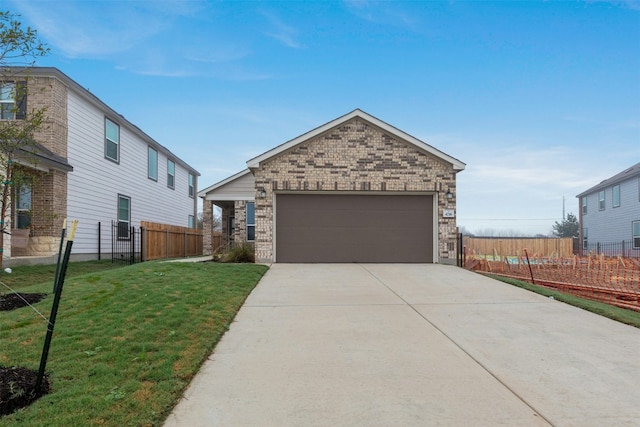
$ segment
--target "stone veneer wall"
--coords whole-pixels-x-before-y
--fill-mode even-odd
[[[264,187],[267,194],[265,199],[256,199],[256,257],[258,262],[272,262],[274,257],[273,250],[273,208],[274,192],[282,191],[293,192],[297,191],[308,192],[322,191],[391,193],[396,192],[419,192],[438,193],[438,252],[441,263],[455,263],[457,237],[455,218],[443,218],[443,209],[455,209],[456,175],[452,166],[438,158],[388,134],[368,122],[358,118],[349,121],[262,163],[259,169],[254,171],[256,188]],[[454,195],[453,199],[446,199],[444,195],[448,189]],[[236,216],[237,229],[241,228],[241,220]],[[236,215],[244,210],[236,204]]]

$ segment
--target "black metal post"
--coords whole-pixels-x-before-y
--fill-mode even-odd
[[[131,265],[135,263],[135,227],[132,226],[130,232],[131,241],[130,248],[131,248],[130,255],[130,262],[129,264]]]
[[[101,260],[101,222],[98,222],[98,260]]]
[[[533,275],[532,268],[530,262],[528,253],[526,248],[524,248],[524,250],[529,268],[532,284],[535,284],[534,276]]]
[[[56,292],[56,288],[58,281],[58,276],[59,276],[61,260],[63,255],[63,246],[66,230],[66,218],[63,223],[63,227],[61,233],[59,248],[57,260],[56,270],[54,278],[53,290],[54,294]]]
[[[63,286],[74,238],[78,220],[73,220],[70,232],[60,270],[57,282],[54,286],[55,291],[53,304],[47,328],[47,332],[42,352],[38,374],[35,387],[35,392],[39,394],[45,370],[50,346],[53,334]]]

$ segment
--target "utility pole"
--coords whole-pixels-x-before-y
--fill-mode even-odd
[[[566,220],[565,211],[565,197],[563,194],[562,214],[563,220],[564,221]]]

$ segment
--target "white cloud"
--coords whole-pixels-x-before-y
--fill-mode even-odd
[[[213,23],[206,21],[214,17],[215,13],[202,13],[209,3],[201,1],[163,1],[123,2],[104,1],[100,2],[60,1],[51,7],[52,3],[27,0],[14,3],[16,7],[55,52],[68,58],[81,59],[99,59],[111,62],[114,68],[142,75],[172,77],[205,76],[235,81],[262,80],[270,78],[268,74],[246,70],[239,65],[229,66],[251,55],[251,49],[246,44],[215,33]],[[189,18],[189,31],[175,31],[183,17]]]
[[[266,17],[269,22],[271,28],[265,32],[266,35],[277,40],[287,47],[297,49],[305,47],[297,40],[298,35],[298,31],[293,27],[284,23],[278,16],[270,12],[262,11],[262,15]]]
[[[411,30],[417,30],[419,21],[411,13],[403,11],[397,3],[391,2],[373,2],[366,0],[345,0],[344,3],[348,11],[357,17],[366,21],[376,24],[390,25],[405,28]]]

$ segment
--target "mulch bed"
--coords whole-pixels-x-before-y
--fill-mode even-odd
[[[35,388],[37,377],[37,371],[22,367],[8,367],[0,366],[0,417],[10,414],[19,409],[27,406],[40,397],[48,393],[50,388],[47,375],[44,376],[40,390],[36,393]],[[10,294],[0,295],[0,311],[8,311],[16,309],[39,302],[48,295],[44,293],[14,293]]]
[[[45,298],[48,295],[44,293],[13,293],[9,294],[0,295],[0,311],[8,311],[27,306],[27,301],[30,305],[38,302]]]
[[[6,367],[0,366],[0,417],[10,414],[19,409],[27,406],[40,397],[48,393],[50,389],[50,385],[46,373],[44,376],[40,390],[36,394],[35,387],[37,376],[37,371],[22,367]]]

